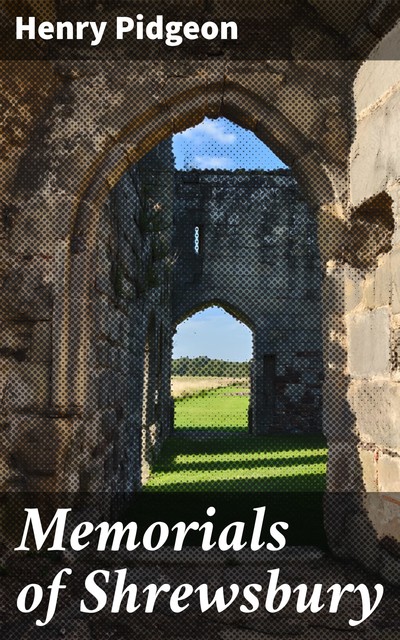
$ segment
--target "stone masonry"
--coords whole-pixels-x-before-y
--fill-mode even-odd
[[[220,304],[253,330],[254,350],[249,428],[252,433],[311,432],[321,428],[322,356],[320,302],[320,271],[315,220],[289,171],[267,172],[173,172],[171,142],[166,140],[124,175],[111,193],[103,210],[102,232],[98,239],[98,254],[94,293],[97,331],[93,339],[93,370],[98,394],[93,403],[93,414],[100,433],[89,432],[87,440],[92,447],[94,438],[103,443],[102,455],[89,455],[83,471],[76,470],[80,488],[88,489],[101,473],[113,489],[115,473],[134,490],[146,479],[153,459],[162,441],[171,431],[170,365],[172,354],[172,336],[177,324],[197,310],[213,304]],[[197,253],[195,247],[196,227],[199,233]],[[261,285],[265,293],[259,296]]]
[[[238,172],[222,171],[179,171],[175,176],[173,251],[176,258],[173,274],[172,317],[174,326],[195,312],[213,304],[221,306],[253,331],[253,353],[250,431],[256,434],[278,432],[302,432],[315,431],[321,428],[321,394],[323,373],[321,323],[321,274],[317,240],[316,222],[290,171],[260,172]]]
[[[289,166],[305,202],[294,196],[293,206],[313,213],[321,271],[321,299],[311,301],[320,312],[324,379],[322,421],[329,449],[325,520],[331,550],[344,557],[358,560],[399,584],[400,447],[398,434],[399,396],[399,190],[400,10],[397,2],[381,0],[322,2],[318,0],[262,3],[250,0],[238,17],[242,43],[220,48],[210,42],[166,57],[136,56],[128,44],[117,56],[108,46],[95,52],[84,41],[75,48],[15,41],[13,27],[20,3],[1,2],[0,126],[0,238],[1,490],[102,491],[111,495],[139,487],[153,459],[142,452],[154,451],[170,429],[169,415],[163,414],[173,320],[168,314],[174,256],[164,249],[172,240],[174,178],[171,171],[161,172],[161,184],[139,169],[142,158],[173,134],[211,118],[223,116],[253,132]],[[44,19],[87,19],[83,2],[26,2],[23,11]],[[169,10],[198,20],[226,13],[227,2],[168,2]],[[276,400],[302,398],[309,379],[297,383],[286,378],[276,390]],[[127,11],[127,3],[89,3],[97,21]],[[264,315],[266,335],[254,332],[262,354],[274,355],[269,311]],[[257,276],[259,299],[270,290],[273,313],[280,313],[272,277]],[[203,177],[211,195],[204,217],[221,210],[218,200],[229,197]],[[220,301],[238,317],[249,310],[215,290]],[[292,291],[307,295],[301,279],[310,267],[300,258],[300,277],[292,280]],[[175,323],[212,300],[201,299],[176,312]],[[285,361],[294,377],[309,346],[296,349],[293,362]],[[219,229],[204,219],[204,252]],[[197,255],[196,277],[205,284],[209,274]],[[265,229],[259,237],[279,238],[279,225]],[[288,373],[277,350],[276,377]],[[266,273],[271,249],[261,243]],[[255,224],[261,224],[261,210],[253,209]],[[276,260],[285,243],[276,239]],[[296,325],[280,329],[295,337]],[[225,243],[233,218],[224,223]],[[201,182],[183,188],[201,192]],[[235,186],[229,198],[242,198]],[[290,229],[284,207],[283,228]],[[266,360],[266,370],[273,371],[273,360]]]

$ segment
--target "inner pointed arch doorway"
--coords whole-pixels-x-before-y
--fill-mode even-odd
[[[253,332],[248,324],[238,319],[237,315],[223,305],[214,303],[192,313],[177,326],[174,340],[171,390],[174,403],[174,427],[178,433],[196,430],[203,432],[227,431],[244,432],[251,428],[252,409],[253,347]]]

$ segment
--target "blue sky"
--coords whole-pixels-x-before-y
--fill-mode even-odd
[[[252,133],[236,125],[224,118],[213,120],[206,118],[203,122],[178,134],[173,137],[173,149],[175,156],[176,169],[188,169],[192,168],[205,169],[234,169],[241,168],[249,170],[254,169],[267,169],[284,168],[285,166],[272,152],[269,148]]]
[[[206,355],[211,358],[235,361],[248,361],[252,355],[252,333],[246,326],[236,320],[222,309],[218,307],[211,307],[192,316],[179,325],[174,340],[173,357],[194,357]]]
[[[268,170],[286,167],[273,152],[252,133],[223,118],[215,120],[205,119],[201,124],[173,136],[173,149],[175,157],[175,165],[177,169],[264,169]],[[252,340],[251,331],[219,307],[212,307],[194,315],[179,326],[174,339],[173,358],[186,356],[193,357],[206,355],[207,357],[235,361],[250,360],[252,353]]]

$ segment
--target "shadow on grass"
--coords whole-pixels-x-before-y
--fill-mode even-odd
[[[193,431],[197,431],[207,433],[211,433],[216,436],[219,433],[235,433],[237,432],[244,435],[248,434],[248,427],[242,424],[240,425],[232,425],[228,426],[223,424],[208,426],[196,425],[192,427],[182,426],[178,424],[174,427],[179,434],[190,436]]]
[[[282,458],[278,459],[270,458],[263,459],[259,458],[255,458],[251,460],[214,460],[193,462],[177,461],[173,459],[169,461],[164,465],[159,464],[157,471],[178,471],[183,473],[187,471],[199,471],[203,470],[208,471],[243,469],[254,469],[255,465],[258,469],[265,468],[272,469],[281,467],[286,468],[289,466],[297,468],[303,468],[312,465],[326,463],[326,454],[319,454],[321,455],[295,456],[286,459]]]
[[[288,453],[288,459],[306,455],[326,455],[327,447],[325,438],[321,435],[291,436],[251,436],[247,434],[231,434],[222,436],[202,437],[201,433],[191,438],[187,437],[189,431],[183,438],[180,434],[168,439],[164,444],[160,455],[159,464],[166,460],[169,465],[177,455],[187,456],[247,454],[262,455],[260,456]],[[159,467],[157,463],[155,470]]]
[[[286,520],[290,516],[290,544],[311,544],[326,548],[326,542],[323,523],[323,498],[327,453],[326,441],[322,435],[302,436],[256,436],[228,434],[203,438],[196,436],[192,438],[181,437],[177,434],[164,443],[159,459],[153,470],[151,477],[141,493],[144,500],[155,499],[164,517],[172,521],[174,517],[182,518],[182,508],[186,517],[196,519],[199,509],[211,505],[218,506],[220,522],[232,522],[247,511],[251,520],[251,508],[267,503],[270,522]]]
[[[245,493],[250,492],[323,492],[325,488],[325,472],[322,471],[309,473],[296,473],[292,475],[287,475],[281,474],[276,477],[269,476],[265,478],[259,477],[250,477],[246,478],[240,477],[240,471],[237,478],[203,479],[186,479],[188,480],[167,478],[161,482],[146,485],[145,490],[147,492],[157,491],[174,492],[241,492]]]
[[[143,490],[148,491],[270,491],[323,491],[325,487],[325,477],[327,453],[325,439],[321,436],[303,436],[281,437],[272,436],[256,437],[249,436],[237,438],[233,435],[219,438],[193,439],[173,437],[165,443],[158,461],[154,468],[150,480]]]

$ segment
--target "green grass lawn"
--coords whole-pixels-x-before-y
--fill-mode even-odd
[[[142,492],[142,511],[149,520],[149,514],[156,512],[160,520],[173,523],[183,519],[187,521],[198,521],[202,519],[208,506],[213,505],[217,511],[215,522],[220,528],[237,519],[251,523],[254,515],[253,508],[267,505],[268,522],[286,521],[290,524],[287,539],[288,545],[312,545],[327,549],[323,518],[323,494],[324,490],[327,452],[326,443],[322,436],[269,436],[257,437],[242,433],[209,434],[199,433],[206,437],[196,439],[178,434],[166,441],[148,482]],[[194,537],[190,544],[199,544]]]
[[[187,397],[183,397],[175,400],[175,429],[192,428],[221,430],[222,428],[247,431],[249,398],[249,388],[240,386],[229,386],[201,392]]]
[[[220,436],[199,438],[181,437],[177,435],[166,442],[144,491],[241,491],[249,492],[262,491],[324,491],[325,481],[327,450],[324,436],[255,436],[234,433]]]
[[[217,510],[218,525],[222,527],[238,518],[251,522],[254,515],[254,507],[266,505],[270,523],[283,520],[290,522],[288,545],[311,544],[326,548],[322,509],[327,457],[326,441],[322,435],[253,436],[247,432],[248,395],[230,395],[248,392],[244,387],[228,387],[200,393],[175,401],[176,433],[165,442],[150,477],[141,494],[142,503],[136,504],[135,513],[141,512],[145,520],[155,511],[163,521],[176,522],[184,517],[189,521],[202,519],[207,507],[212,504]]]

